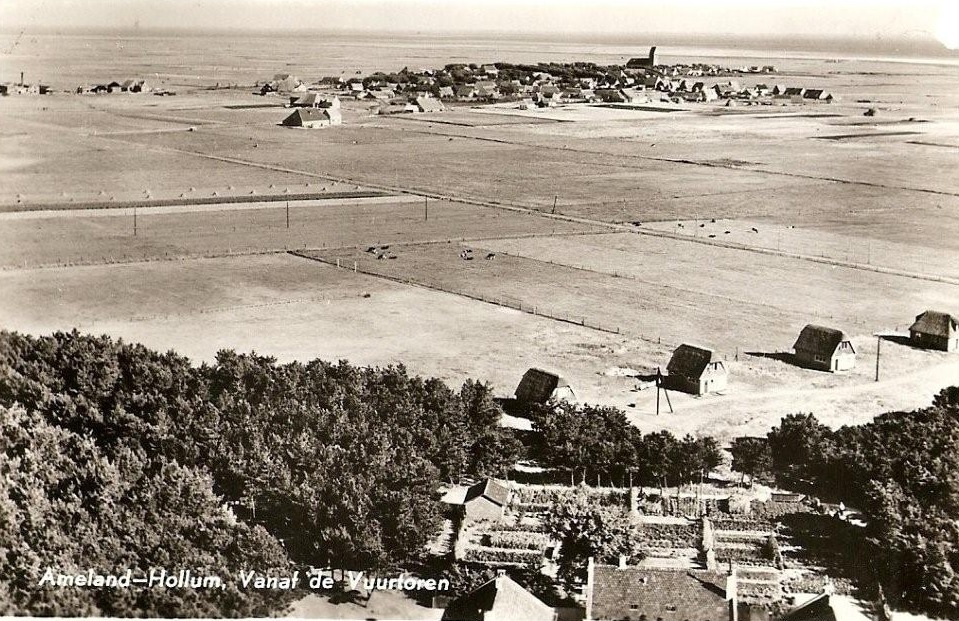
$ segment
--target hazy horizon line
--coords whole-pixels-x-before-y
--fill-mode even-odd
[[[779,34],[657,31],[626,33],[602,33],[586,30],[581,31],[468,29],[447,28],[434,30],[429,28],[411,29],[312,27],[295,28],[275,27],[246,27],[184,26],[180,27],[158,26],[39,26],[34,24],[22,26],[6,24],[0,26],[0,35],[17,36],[29,34],[36,35],[80,34],[91,35],[168,35],[175,34],[198,35],[273,35],[278,34],[297,35],[318,34],[347,36],[354,35],[424,36],[458,38],[464,35],[495,38],[536,37],[540,40],[574,40],[580,42],[630,43],[646,38],[649,45],[674,44],[683,40],[730,43],[735,42],[852,42],[883,46],[891,46],[904,43],[929,45],[945,52],[959,53],[959,50],[950,50],[930,33],[921,31],[895,36],[882,35],[797,33],[785,37]]]

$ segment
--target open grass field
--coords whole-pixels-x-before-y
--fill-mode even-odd
[[[176,63],[156,69],[160,85],[180,91],[176,97],[54,95],[0,100],[0,212],[41,206],[138,201],[136,236],[131,209],[0,214],[0,321],[4,327],[34,332],[73,328],[109,333],[208,361],[219,348],[254,349],[281,359],[346,358],[360,364],[406,363],[413,371],[457,382],[470,376],[489,381],[505,397],[530,365],[555,369],[568,378],[583,401],[621,406],[641,428],[719,434],[762,433],[785,413],[809,409],[831,425],[862,421],[889,409],[921,407],[959,375],[957,358],[884,343],[882,382],[873,382],[876,330],[902,330],[927,307],[958,313],[959,286],[749,250],[766,249],[952,279],[959,277],[959,95],[948,67],[795,60],[778,76],[756,80],[827,88],[839,97],[835,104],[752,106],[683,105],[670,113],[579,105],[543,111],[461,106],[432,116],[370,117],[368,103],[344,101],[345,125],[313,131],[282,128],[284,97],[254,97],[252,86],[275,51],[240,67],[195,71]],[[664,364],[681,341],[713,346],[727,358],[732,377],[728,393],[702,398],[673,395],[676,415],[655,417],[655,393],[631,391],[634,381],[608,372],[619,365],[648,371]],[[802,325],[812,322],[844,328],[861,355],[856,371],[837,376],[802,370],[770,355],[789,350]],[[284,203],[151,208],[149,201],[352,192],[385,192],[377,199],[292,201],[287,229]],[[284,249],[303,249],[388,278],[379,278],[284,254]],[[243,80],[243,89],[207,91],[197,85]],[[388,243],[396,259],[375,259],[365,248]],[[69,77],[85,80],[92,67],[78,62]],[[609,329],[612,333],[544,317],[544,313]],[[572,52],[552,49],[536,60],[562,60]],[[111,71],[132,71],[141,65],[119,60]],[[497,299],[524,312],[467,298]],[[473,262],[458,258],[465,247],[474,248]],[[428,221],[423,194],[430,194]]]
[[[442,122],[443,114],[413,121],[407,118],[359,118],[355,124],[320,132],[296,132],[266,124],[252,126],[227,124],[204,127],[199,131],[114,136],[110,141],[141,149],[174,149],[248,161],[259,174],[265,165],[364,183],[549,210],[556,199],[558,212],[609,221],[647,221],[691,217],[769,219],[787,225],[854,229],[859,236],[922,244],[932,235],[957,248],[956,211],[959,207],[955,152],[941,147],[912,144],[916,138],[935,144],[957,133],[954,126],[943,120],[911,124],[923,135],[852,141],[817,140],[816,135],[846,131],[832,118],[780,114],[708,116],[700,112],[670,114],[642,113],[655,119],[470,126],[464,124],[502,117],[460,108],[450,114],[451,123]],[[222,160],[200,160],[197,166],[222,165]],[[523,163],[524,175],[513,174],[518,162]]]
[[[655,416],[655,391],[633,392],[634,380],[608,373],[614,367],[646,369],[667,363],[672,347],[644,341],[629,334],[609,334],[441,292],[404,285],[281,253],[233,258],[19,270],[0,272],[0,321],[5,328],[37,334],[72,329],[113,336],[184,354],[197,362],[212,359],[220,348],[271,355],[282,362],[318,358],[376,365],[403,363],[414,373],[440,377],[455,385],[470,377],[490,382],[497,394],[509,397],[526,368],[536,366],[558,370],[568,378],[582,401],[620,406],[645,431],[663,428],[679,433],[709,433],[726,440],[736,435],[762,433],[786,413],[811,410],[831,426],[862,421],[886,410],[923,406],[959,372],[959,363],[954,356],[919,351],[892,343],[883,345],[883,382],[873,382],[871,362],[876,342],[868,336],[854,337],[861,363],[853,373],[838,376],[800,369],[775,359],[745,355],[729,360],[731,383],[727,394],[698,398],[671,392],[675,414]]]
[[[377,243],[386,244],[416,241],[452,240],[583,232],[600,229],[588,225],[546,220],[532,216],[430,199],[428,206],[413,196],[386,198],[297,201],[290,202],[290,225],[287,229],[285,203],[279,202],[218,206],[137,209],[137,233],[133,229],[133,210],[57,211],[0,214],[0,267],[29,267],[42,265],[103,263],[261,252],[307,247],[338,247]]]
[[[788,253],[814,258],[819,257],[863,266],[867,268],[888,269],[933,279],[938,278],[950,279],[953,284],[959,283],[959,253],[955,250],[869,238],[863,239],[850,232],[837,232],[803,227],[787,226],[768,221],[711,219],[707,220],[662,221],[645,224],[643,228],[684,236],[708,243],[726,244],[741,247]]]
[[[357,261],[360,269],[470,295],[479,295],[526,309],[538,306],[538,311],[615,329],[629,335],[674,346],[688,341],[709,346],[732,357],[739,351],[787,352],[806,322],[834,326],[854,335],[868,336],[877,331],[905,330],[917,314],[928,307],[958,310],[959,286],[705,245],[628,233],[569,236],[560,244],[553,238],[483,240],[474,244],[436,244],[408,246],[396,250],[396,260],[381,260],[361,250],[316,251],[317,256],[351,265]],[[466,247],[472,248],[474,260],[462,260],[458,254]],[[492,251],[496,259],[484,258]]]

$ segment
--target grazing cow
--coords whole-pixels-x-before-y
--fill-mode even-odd
[[[705,223],[701,223],[699,226],[700,228],[704,228],[705,227]]]
[[[496,254],[491,252],[487,254],[485,258],[487,260],[491,260],[495,259],[496,255]]]
[[[716,236],[715,234],[711,234],[707,237],[711,238],[715,238]]]
[[[752,232],[757,233],[759,232],[757,228],[753,227],[751,230]]]
[[[684,228],[684,225],[681,223],[677,223],[677,226],[681,228]]]

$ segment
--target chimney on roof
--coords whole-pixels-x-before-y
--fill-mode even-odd
[[[619,557],[619,561],[618,568],[622,570],[626,569],[628,566],[628,556],[624,555],[620,555]]]

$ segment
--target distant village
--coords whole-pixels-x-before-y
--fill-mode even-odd
[[[604,66],[588,62],[521,64],[498,62],[490,64],[449,64],[441,69],[404,69],[394,73],[376,72],[366,76],[345,77],[339,76],[323,77],[311,83],[289,73],[275,74],[272,79],[255,85],[257,95],[289,98],[288,107],[299,109],[284,120],[283,125],[311,127],[341,124],[340,110],[340,99],[368,103],[370,114],[393,114],[437,112],[459,105],[496,104],[514,104],[519,109],[547,108],[569,104],[626,105],[649,104],[685,104],[715,102],[729,106],[744,105],[776,105],[833,101],[835,96],[823,89],[781,85],[776,81],[777,69],[771,65],[732,68],[714,64],[699,63],[666,65],[657,62],[656,47],[652,47],[647,56],[630,59],[625,66],[614,65]],[[175,91],[153,87],[144,80],[128,78],[76,87],[76,94],[104,95],[130,93],[134,94],[175,95]],[[20,83],[0,85],[0,95],[21,94],[45,94],[51,90],[42,84],[26,84],[21,73]],[[747,86],[742,83],[743,77],[768,76],[768,80]]]
[[[534,65],[499,62],[490,64],[450,64],[441,69],[402,70],[396,73],[377,72],[364,77],[325,77],[311,85],[290,74],[278,74],[270,81],[257,85],[261,96],[290,96],[290,106],[306,108],[337,108],[341,98],[370,103],[371,114],[386,114],[435,112],[458,105],[514,103],[518,109],[548,108],[560,105],[582,103],[606,105],[671,103],[678,104],[721,101],[728,105],[766,105],[833,101],[834,96],[823,89],[781,85],[775,82],[776,68],[771,65],[733,68],[701,63],[666,65],[657,63],[654,46],[647,56],[630,59],[625,66],[601,66],[594,63],[542,63]],[[336,120],[323,113],[299,114],[289,116],[284,125],[337,124]],[[742,76],[769,75],[771,80],[746,87],[741,82]],[[310,97],[319,91],[327,95]]]

